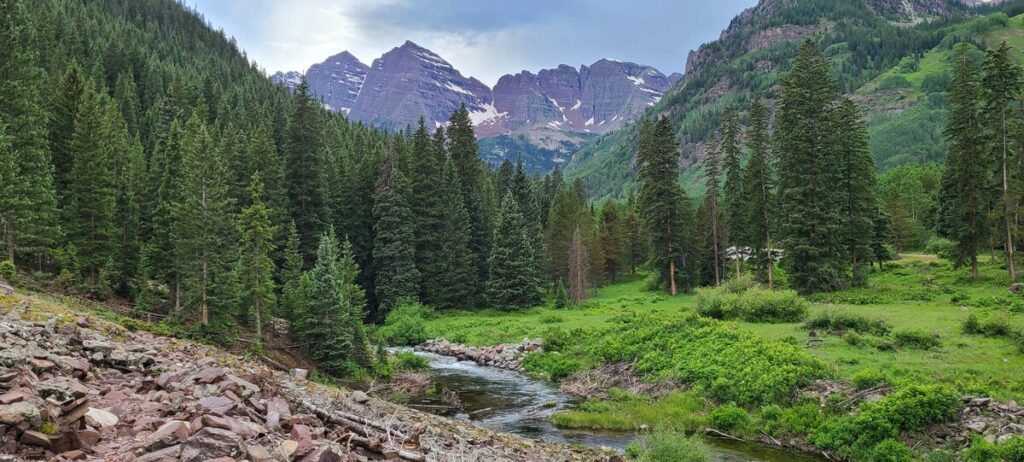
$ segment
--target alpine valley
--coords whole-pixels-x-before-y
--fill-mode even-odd
[[[528,170],[541,174],[567,161],[575,151],[598,136],[620,129],[634,121],[657,102],[682,76],[678,74],[666,75],[651,66],[605,59],[577,68],[565,64],[535,73],[527,71],[502,76],[493,89],[474,78],[465,76],[437,54],[409,40],[374,60],[369,67],[346,50],[314,65],[305,72],[276,72],[270,79],[292,89],[305,77],[312,93],[321,97],[326,108],[347,114],[351,119],[387,128],[400,129],[415,125],[421,115],[431,127],[445,125],[453,111],[465,103],[480,141],[480,155],[495,166],[505,159],[514,161],[521,156]]]

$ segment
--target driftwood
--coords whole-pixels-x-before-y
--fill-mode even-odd
[[[4,292],[6,296],[10,296],[14,294],[14,288],[2,278],[0,278],[0,291]]]
[[[426,462],[424,455],[401,448],[396,448],[391,445],[382,443],[382,441],[388,441],[399,440],[401,444],[419,448],[419,437],[426,431],[425,427],[416,428],[408,436],[388,426],[357,415],[341,411],[325,409],[315,404],[309,399],[301,399],[300,404],[323,420],[342,427],[351,433],[340,440],[358,446],[364,449],[384,455],[395,455],[404,460],[412,462]],[[370,432],[367,427],[384,433],[383,438]]]

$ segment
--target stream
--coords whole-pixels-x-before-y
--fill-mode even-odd
[[[470,421],[480,426],[539,440],[595,446],[604,446],[622,450],[634,439],[635,433],[592,430],[558,429],[548,419],[553,413],[572,408],[579,400],[562,392],[553,384],[542,382],[514,372],[479,365],[472,362],[425,352],[414,353],[428,359],[436,387],[456,393],[460,402],[458,406],[450,406],[438,395],[427,395],[414,398],[405,404],[417,409],[457,419]],[[761,461],[766,462],[812,462],[816,460],[762,446],[718,439],[706,439],[713,451],[713,460],[717,462]]]

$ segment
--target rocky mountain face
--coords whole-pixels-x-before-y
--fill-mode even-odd
[[[465,76],[437,54],[412,42],[408,42],[385,53],[368,67],[346,51],[313,66],[304,74],[313,93],[321,97],[326,107],[349,115],[352,119],[390,128],[401,128],[415,124],[422,115],[430,127],[442,126],[461,104],[467,105],[479,138],[498,138],[482,144],[481,155],[490,162],[522,156],[532,171],[545,171],[562,162],[577,148],[597,135],[611,132],[627,125],[652,106],[681,78],[681,74],[665,75],[653,67],[607,59],[580,68],[564,65],[534,73],[527,71],[501,77],[493,89],[474,78]],[[304,75],[295,72],[279,72],[269,77],[276,83],[293,89]]]

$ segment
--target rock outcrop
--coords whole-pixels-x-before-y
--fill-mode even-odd
[[[453,357],[463,361],[472,361],[481,365],[519,372],[523,372],[523,358],[528,352],[543,352],[542,339],[525,339],[517,344],[504,344],[486,347],[472,347],[457,343],[450,342],[443,338],[437,338],[415,346],[415,350]]]
[[[461,459],[523,461],[546,460],[573,461],[619,460],[619,456],[599,451],[529,441],[513,435],[502,434],[381,401],[361,391],[350,392],[303,381],[305,371],[295,370],[290,374],[269,369],[262,364],[245,361],[210,346],[128,330],[120,326],[64,312],[39,315],[34,298],[17,296],[16,313],[0,311],[0,350],[4,359],[0,371],[0,461],[27,460],[182,461],[357,461],[378,460],[425,461]],[[0,298],[8,309],[12,297]]]

